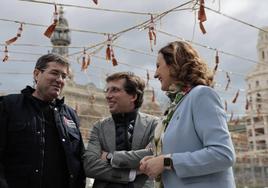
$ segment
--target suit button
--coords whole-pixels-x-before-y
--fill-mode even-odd
[[[39,170],[37,169],[34,171],[37,173],[39,173]]]
[[[58,110],[55,106],[54,110],[57,111]]]
[[[41,132],[39,131],[37,133],[39,136]]]
[[[65,142],[66,141],[63,137],[62,141]]]
[[[74,177],[73,174],[70,174],[70,178],[72,179]]]

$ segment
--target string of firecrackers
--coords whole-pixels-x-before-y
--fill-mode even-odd
[[[79,65],[80,63],[81,65],[81,71],[83,72],[87,72],[85,71],[89,68],[88,67],[91,63],[91,59],[90,54],[94,54],[101,50],[103,47],[104,46],[100,46],[99,48],[89,53],[88,53],[86,48],[84,46],[83,51],[83,52],[81,56],[77,57],[77,61]],[[82,58],[82,59],[81,63],[80,62],[80,58]]]
[[[151,14],[149,26],[149,31],[148,33],[150,42],[151,52],[153,52],[153,44],[155,47],[156,43],[156,38],[155,25],[153,15]]]
[[[17,32],[16,36],[6,41],[5,40],[6,45],[9,45],[15,42],[15,40],[16,42],[18,38],[22,36],[21,35],[23,30],[23,25],[21,22]]]
[[[268,33],[268,31],[265,30],[259,27],[241,20],[239,20],[239,19],[225,14],[221,12],[221,5],[220,0],[219,1],[219,5],[218,10],[215,10],[211,8],[207,7],[204,4],[204,8],[208,10],[218,14],[232,20],[243,24],[256,29],[263,32]],[[58,3],[58,5],[62,6],[79,8],[83,8],[96,10],[103,11],[109,11],[119,13],[137,14],[140,15],[147,15],[151,13],[146,12],[139,12],[129,11],[119,10],[107,9],[92,7],[87,7],[75,5],[68,4]],[[32,0],[19,0],[22,1],[28,1],[34,3],[52,4],[55,4],[51,2]],[[182,5],[190,4],[188,3],[193,2],[193,0],[191,0],[191,1],[184,4]],[[176,9],[172,9],[172,11],[177,11],[178,9],[177,7]],[[200,3],[198,3],[199,0],[195,0],[197,1],[197,3],[195,3],[200,5]],[[181,9],[184,10],[186,9]]]
[[[203,44],[193,41],[185,39],[185,38],[172,34],[165,31],[159,30],[157,30],[157,32],[167,36],[173,37],[180,40],[202,47],[213,51],[217,51],[217,49],[213,47]],[[248,58],[234,54],[231,53],[226,51],[220,50],[218,50],[219,53],[227,55],[240,59],[244,60],[248,62],[254,63],[255,64],[259,63],[258,61],[250,59],[251,58]]]
[[[216,82],[215,87],[216,89],[221,92],[225,92],[226,94],[233,95],[233,92],[231,92],[225,91],[225,86],[221,85],[223,84],[217,83]],[[231,86],[228,88],[235,90],[237,89],[241,92],[246,92],[246,89],[242,88],[232,87]]]
[[[48,26],[46,25],[40,24],[29,22],[23,22],[18,20],[14,20],[10,19],[0,18],[0,21],[12,22],[19,23],[23,23],[23,25],[27,25],[39,27],[43,27],[48,28]],[[105,36],[109,33],[99,32],[95,31],[85,30],[74,28],[69,28],[70,31],[78,32],[87,33],[101,35],[105,35]],[[62,29],[66,28],[59,25],[57,25],[57,28]]]
[[[141,51],[134,49],[128,48],[113,44],[113,47],[119,48],[125,50],[136,53],[145,55],[153,57],[157,57],[157,56],[153,54],[145,53],[142,51]],[[233,72],[231,71],[227,72],[226,70],[220,69],[218,66],[217,71],[221,72],[225,72],[227,79],[227,83],[231,81],[230,78],[229,74],[230,75],[232,75],[233,74],[239,76],[244,76],[246,75],[237,72]],[[228,90],[229,84],[228,86],[225,90]],[[154,63],[153,61],[152,63]]]
[[[87,53],[85,48],[84,47],[82,58],[81,71],[85,72],[87,69],[91,62],[90,63],[91,59],[90,61],[90,55]]]
[[[97,5],[98,4],[98,0],[93,0],[93,2]]]
[[[147,71],[146,76],[146,80],[147,80],[146,84],[147,88],[149,86],[149,82],[150,78],[149,70],[147,68],[146,73]]]
[[[137,25],[131,27],[123,30],[117,33],[113,34],[113,40],[117,39],[120,36],[124,33],[125,33],[136,28],[142,27],[147,28],[150,23],[151,20],[150,19],[146,21]],[[190,3],[192,1],[189,1],[173,8],[162,13],[157,15],[153,18],[154,22],[157,20],[161,19],[164,16],[180,7],[184,6]],[[112,53],[109,54],[111,54],[111,58],[109,58],[109,55],[107,55],[108,59],[111,59],[113,63],[114,67],[115,66],[117,65],[117,61],[114,55],[113,49],[111,45],[111,48],[111,50],[109,46],[108,50],[109,48],[110,50],[107,51]],[[110,35],[108,34],[107,34],[108,36]],[[108,41],[107,41],[108,43],[110,42]],[[150,15],[152,15],[151,13]]]
[[[204,4],[205,4],[204,0],[198,0],[200,1],[200,5],[198,13],[199,26],[203,34],[206,34],[206,31],[204,26],[203,23],[204,22],[207,20],[205,10],[205,8]]]
[[[225,91],[227,91],[229,87],[231,80],[228,72],[226,72],[227,83],[225,89]]]
[[[248,110],[249,108],[250,103],[248,99],[248,97],[246,97],[246,99],[245,110]]]
[[[239,96],[240,90],[239,88],[235,95],[232,101],[232,103],[236,103],[237,100]]]
[[[113,47],[115,47],[129,51],[149,56],[156,57],[156,55],[154,55],[133,49],[128,48],[113,44]],[[44,47],[63,47],[59,45],[60,46],[46,46],[34,44],[14,44],[15,46],[19,45],[17,46],[27,46]],[[230,72],[228,72],[219,68],[218,67],[217,71],[224,72],[227,74],[232,74],[240,76],[246,76],[240,73],[228,71]],[[81,46],[70,46],[67,48],[81,48]],[[87,49],[89,48],[93,48],[99,45],[100,45],[99,43],[98,45],[94,45],[94,46],[87,47]],[[39,55],[41,54],[25,53],[23,54]],[[20,52],[12,51],[12,53],[22,53]],[[1,44],[0,42],[0,46],[5,46],[5,44]],[[100,43],[102,44],[105,42]],[[103,46],[100,47],[103,48]],[[228,77],[227,79],[229,80]],[[1,53],[1,49],[0,51]],[[3,50],[2,52],[4,52]]]
[[[50,38],[54,31],[57,25],[59,18],[59,14],[57,9],[57,5],[55,3],[54,6],[53,19],[53,23],[48,27],[44,33],[45,36],[49,38]]]
[[[110,35],[108,35],[107,43],[106,52],[106,60],[107,62],[112,61],[112,65],[115,66],[119,65],[118,64],[118,63],[115,57],[114,52],[112,45],[113,39],[112,41],[112,36]]]
[[[46,36],[49,38],[50,38],[55,29],[56,26],[58,21],[58,15],[59,15],[58,13],[56,4],[54,3],[55,10],[53,14],[54,20],[52,24],[48,27],[44,34]],[[111,57],[114,67],[117,63],[117,62],[114,55],[113,50],[112,48],[111,50]],[[176,8],[174,8],[170,10],[166,11],[160,15],[156,16],[157,19],[158,17],[158,19],[175,9],[179,7],[175,7]],[[131,27],[131,28],[118,33],[119,34],[115,34],[115,35],[119,35],[120,33],[128,31],[136,27],[138,26],[135,26],[135,27]],[[183,4],[179,6],[180,7],[186,5],[184,4],[188,4],[190,1],[188,2]],[[138,25],[142,25],[148,23],[148,21],[145,22],[141,24]],[[149,21],[150,23],[150,20]]]
[[[84,67],[84,70],[86,69],[89,64],[90,63],[86,63],[87,61],[83,61],[85,62],[80,64],[82,64],[82,67]],[[88,58],[86,57],[85,56],[87,56],[88,55],[89,57],[88,53],[87,55],[85,53],[84,58],[85,57],[84,59],[86,60]],[[226,73],[228,74],[227,71]],[[84,63],[84,66],[83,65]],[[87,66],[86,67],[86,65],[87,65]],[[83,69],[82,68],[82,70],[83,70]],[[147,71],[148,71],[148,70],[147,69]]]
[[[224,86],[220,86],[220,84],[216,84],[216,86],[218,86],[222,87]],[[78,58],[78,63],[81,64],[83,63],[79,63],[79,59]],[[244,89],[239,89],[242,91]],[[21,61],[21,60],[20,59],[20,61]],[[148,70],[147,69],[147,71],[148,71]]]
[[[5,40],[5,44],[4,57],[2,61],[5,62],[3,63],[7,62],[7,61],[9,57],[8,49],[7,46],[15,42],[15,40],[16,42],[18,38],[22,36],[21,35],[23,30],[23,25],[21,22],[20,25],[17,31],[17,32],[16,36],[6,41]]]
[[[219,59],[218,50],[216,50],[215,62],[215,66],[213,72],[215,77],[216,72],[218,68],[219,63]]]
[[[8,50],[6,45],[5,47],[4,53],[4,57],[2,61],[5,62],[8,60],[9,56]]]

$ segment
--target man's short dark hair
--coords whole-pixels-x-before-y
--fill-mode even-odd
[[[44,70],[48,67],[48,63],[53,62],[55,62],[65,66],[68,68],[68,73],[69,71],[69,64],[67,60],[63,57],[59,55],[51,53],[44,55],[39,58],[36,63],[35,68],[36,69],[40,70]]]
[[[123,79],[125,79],[124,90],[130,95],[137,95],[137,99],[135,101],[135,109],[140,108],[143,102],[143,96],[144,92],[145,84],[144,80],[138,76],[137,76],[132,72],[119,72],[108,76],[106,79],[106,81],[107,83],[111,81]]]

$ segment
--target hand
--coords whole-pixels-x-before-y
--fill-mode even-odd
[[[145,173],[147,163],[145,162],[148,160],[154,158],[154,156],[146,156],[140,161],[140,165],[139,170],[141,173]]]
[[[164,157],[165,156],[161,155],[156,157],[150,156],[145,157],[141,160],[140,165],[140,171],[141,171],[151,178],[155,178],[156,177],[163,172],[164,168]]]
[[[107,158],[106,158],[108,154],[108,152],[104,151],[102,151],[101,158],[103,160],[107,161]]]
[[[154,154],[154,149],[155,151],[154,146],[151,142],[146,146],[145,150],[146,149],[148,150],[152,153],[150,154]]]

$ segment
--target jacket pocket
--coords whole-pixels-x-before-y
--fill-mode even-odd
[[[79,131],[77,128],[68,128],[68,132],[70,137],[74,139],[80,140],[80,136]]]

